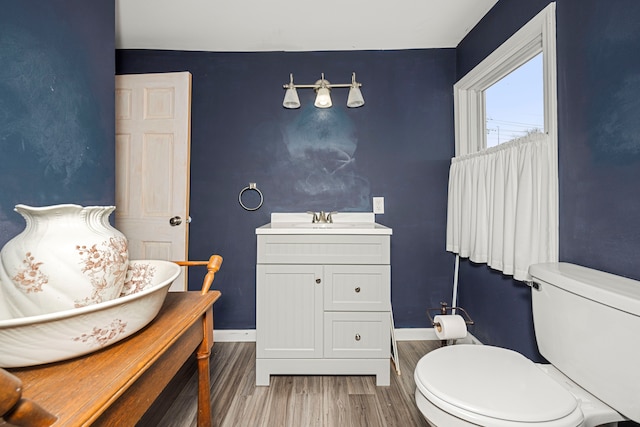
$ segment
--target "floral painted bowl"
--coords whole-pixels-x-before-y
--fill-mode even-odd
[[[64,360],[94,352],[117,342],[135,333],[152,321],[159,311],[165,299],[170,286],[180,273],[180,267],[173,262],[157,260],[139,260],[130,262],[127,273],[124,290],[120,297],[100,303],[78,308],[41,315],[5,320],[0,320],[0,367],[5,368],[25,367]]]

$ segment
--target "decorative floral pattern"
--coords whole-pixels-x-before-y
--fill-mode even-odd
[[[31,252],[27,252],[22,262],[24,264],[24,268],[18,271],[16,275],[12,279],[14,283],[27,293],[34,293],[41,292],[43,285],[47,284],[49,279],[40,269],[42,262],[35,262],[35,258]]]
[[[80,341],[84,343],[94,344],[103,347],[115,339],[120,335],[125,333],[126,329],[127,323],[119,319],[114,319],[111,324],[103,328],[95,327],[94,325],[92,332],[88,334],[85,333],[78,337],[73,338],[73,341]]]
[[[121,295],[124,296],[139,292],[153,285],[152,279],[155,275],[156,267],[146,263],[137,263],[130,265]]]
[[[127,272],[128,260],[128,255],[127,240],[119,237],[111,237],[108,241],[102,242],[99,247],[97,243],[89,247],[82,245],[77,245],[76,249],[81,258],[81,263],[83,264],[82,273],[89,276],[93,290],[91,295],[83,299],[74,301],[76,308],[85,306],[103,301],[102,293],[107,290],[115,276],[115,283],[122,283]]]

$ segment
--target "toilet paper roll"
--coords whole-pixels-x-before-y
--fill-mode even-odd
[[[463,317],[459,315],[436,315],[434,318],[435,327],[434,327],[436,335],[440,340],[458,339],[466,337],[467,333],[466,323]]]

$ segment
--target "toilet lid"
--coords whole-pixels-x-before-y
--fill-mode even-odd
[[[576,410],[578,403],[572,394],[550,378],[530,360],[516,352],[502,348],[480,345],[455,345],[440,348],[427,354],[418,362],[415,373],[416,385],[426,397],[432,395],[449,405],[484,417],[521,422],[542,422],[555,420],[568,416]]]

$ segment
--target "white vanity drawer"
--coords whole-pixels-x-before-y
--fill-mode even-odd
[[[390,357],[390,312],[324,312],[324,358],[362,358],[366,359]]]
[[[324,269],[324,309],[328,311],[390,311],[390,265],[326,265]]]
[[[386,235],[257,235],[257,263],[282,264],[390,264],[390,236]]]

